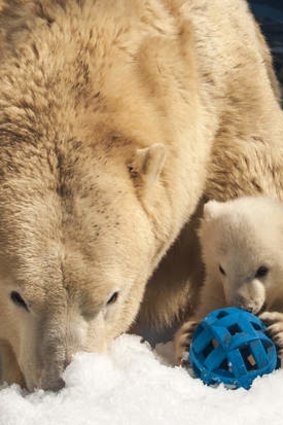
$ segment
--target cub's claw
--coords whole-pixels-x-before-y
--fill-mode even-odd
[[[184,366],[188,366],[189,363],[188,358],[188,354],[189,348],[191,344],[194,331],[199,322],[195,321],[189,321],[185,323],[181,326],[181,327],[177,332],[175,336],[174,343],[175,341],[175,352],[176,364]]]
[[[278,356],[280,359],[282,365],[283,355],[283,314],[278,312],[265,312],[260,315],[260,319],[267,325],[267,332],[268,334],[272,339],[276,345],[277,346]]]

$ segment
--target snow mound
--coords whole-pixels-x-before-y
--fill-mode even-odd
[[[167,366],[152,352],[147,344],[142,344],[139,337],[126,335],[115,340],[109,355],[83,353],[77,355],[64,374],[66,387],[58,393],[44,392],[40,390],[32,394],[26,394],[16,386],[2,388],[0,392],[0,425],[118,425],[182,425],[238,425],[242,424],[251,425],[282,425],[283,371],[277,371],[270,375],[257,379],[250,391],[240,390],[234,391],[226,390],[222,387],[215,389],[204,386],[199,380],[192,379],[185,370]],[[168,353],[168,348],[161,347],[160,353]]]

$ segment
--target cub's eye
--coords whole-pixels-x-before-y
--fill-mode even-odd
[[[258,278],[265,277],[267,275],[269,271],[268,267],[265,266],[261,266],[261,268],[260,266],[256,272],[255,277]]]
[[[220,264],[219,266],[219,270],[222,275],[226,276],[226,274],[224,270]]]
[[[18,292],[14,291],[12,291],[10,295],[10,297],[14,304],[19,307],[23,308],[27,311],[29,311],[28,307],[26,303]]]
[[[107,302],[107,306],[108,305],[114,304],[117,300],[119,295],[119,292],[117,291],[113,293]]]

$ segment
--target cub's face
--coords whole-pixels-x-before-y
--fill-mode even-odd
[[[282,283],[283,263],[282,246],[283,242],[281,225],[283,214],[282,206],[278,202],[265,198],[252,198],[243,198],[225,203],[220,203],[213,201],[207,204],[204,218],[200,232],[204,261],[208,274],[221,283],[227,304],[245,309],[257,314],[263,309],[266,303],[272,302],[273,295],[283,291]]]
[[[170,210],[166,204],[167,197],[162,184],[162,172],[164,161],[164,148],[158,145],[138,150],[127,147],[120,156],[118,151],[98,152],[74,145],[70,156],[62,149],[61,154],[31,149],[14,152],[16,160],[11,161],[11,150],[3,150],[0,188],[0,339],[7,341],[11,346],[28,388],[58,389],[62,383],[60,375],[75,353],[79,351],[101,351],[106,349],[112,339],[129,328],[137,313],[146,283],[164,250],[170,233]]]

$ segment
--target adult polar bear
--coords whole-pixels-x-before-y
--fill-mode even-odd
[[[148,280],[197,207],[203,196],[224,199],[243,193],[264,192],[281,195],[280,159],[283,129],[282,114],[275,95],[276,83],[266,46],[243,0],[236,0],[4,0],[1,10],[0,119],[0,333],[4,381],[24,383],[28,388],[57,389],[63,384],[59,376],[75,351],[104,350],[113,338],[130,327],[138,312]],[[153,326],[172,322],[178,315],[187,313],[199,289],[197,258],[187,264],[188,252],[197,257],[193,220],[148,285],[139,319]],[[172,270],[171,262],[177,251],[179,257]]]

